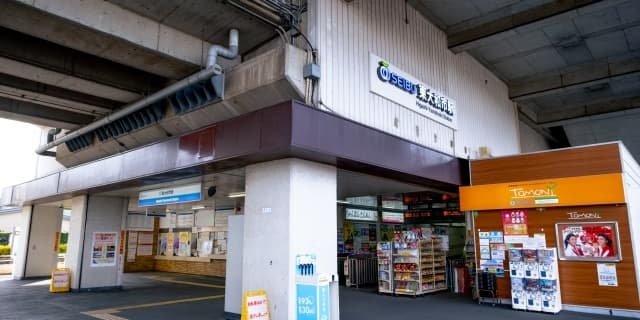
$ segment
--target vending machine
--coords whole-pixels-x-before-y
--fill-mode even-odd
[[[509,249],[509,270],[511,278],[524,278],[524,263],[522,257],[522,249]]]
[[[526,310],[527,302],[527,298],[525,288],[525,283],[524,278],[517,278],[511,277],[511,292],[512,308],[520,310]]]
[[[537,249],[523,249],[524,272],[524,277],[528,279],[538,279],[540,275],[539,274],[539,266],[537,256]]]
[[[558,270],[557,250],[554,248],[549,248],[547,249],[538,249],[538,259],[540,279],[540,290],[542,293],[542,312],[558,313],[562,308]]]
[[[512,307],[515,309],[556,313],[560,311],[562,307],[559,280],[557,250],[556,248],[547,248],[543,249],[509,249],[509,262],[511,282]]]

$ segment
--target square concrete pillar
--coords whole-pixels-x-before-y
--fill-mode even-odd
[[[336,210],[337,172],[335,167],[298,159],[286,159],[251,165],[246,168],[246,196],[245,203],[242,274],[242,287],[244,292],[251,290],[266,290],[268,295],[271,319],[296,319],[296,256],[301,255],[314,255],[317,263],[317,274],[335,275],[335,282],[330,283],[330,295],[331,317],[338,320],[337,249],[337,217]]]
[[[123,269],[123,254],[119,251],[122,231],[125,227],[128,202],[128,198],[95,196],[79,196],[72,199],[72,206],[66,264],[71,270],[72,276],[71,288],[75,291],[86,291],[111,289],[121,287],[121,281]],[[94,246],[99,252],[102,245],[94,240],[99,235],[115,235],[115,247],[113,253],[113,263],[105,263],[94,259]]]

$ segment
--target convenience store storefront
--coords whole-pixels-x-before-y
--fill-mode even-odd
[[[460,188],[461,210],[473,212],[476,263],[480,272],[494,273],[496,280],[496,293],[498,298],[517,303],[514,293],[516,268],[510,260],[509,249],[532,249],[557,248],[558,281],[552,289],[560,292],[563,309],[611,314],[638,314],[640,310],[638,271],[640,267],[640,220],[638,216],[640,173],[637,164],[620,142],[490,159],[470,161],[472,186]],[[527,295],[537,289],[544,291],[544,283],[524,279]],[[529,269],[535,264],[525,264],[525,274]]]

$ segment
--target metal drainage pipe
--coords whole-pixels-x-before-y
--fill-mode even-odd
[[[90,132],[139,110],[189,86],[208,79],[222,72],[221,68],[216,63],[218,54],[231,60],[237,56],[238,50],[239,35],[237,29],[232,29],[229,33],[229,49],[218,45],[212,45],[209,51],[207,64],[207,68],[200,71],[171,85],[160,90],[138,101],[125,106],[120,110],[104,117],[88,125],[73,131],[64,136],[50,142],[37,148],[36,153],[40,155],[52,155],[47,150],[73,139]]]

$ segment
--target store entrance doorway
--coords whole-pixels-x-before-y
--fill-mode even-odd
[[[473,266],[473,248],[471,239],[467,239],[468,229],[467,220],[464,213],[460,212],[457,192],[424,185],[412,184],[369,175],[341,170],[338,174],[338,198],[337,204],[338,226],[337,244],[340,284],[351,287],[366,287],[384,294],[413,296],[442,291],[469,293]]]

